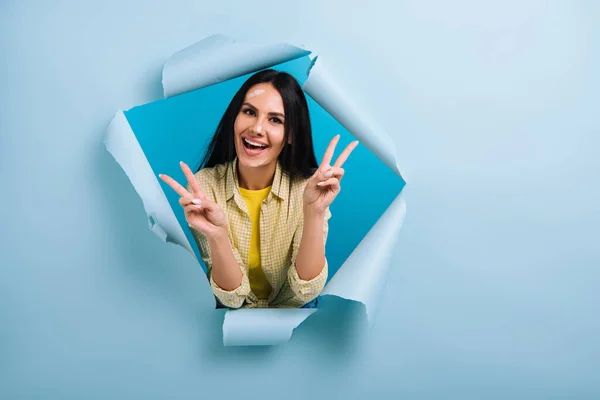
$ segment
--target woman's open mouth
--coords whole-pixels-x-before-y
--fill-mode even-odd
[[[246,138],[242,138],[243,145],[245,150],[248,155],[253,156],[257,155],[261,153],[268,148],[268,145],[264,145],[258,142],[253,141]]]

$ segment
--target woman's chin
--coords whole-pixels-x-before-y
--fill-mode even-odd
[[[236,151],[238,159],[238,163],[245,168],[258,168],[267,166],[271,165],[277,161],[278,156],[275,152],[273,148],[266,149],[259,152],[255,151],[248,151],[243,147],[241,148],[236,148]]]
[[[270,160],[265,159],[267,158],[259,157],[251,157],[253,158],[243,156],[238,158],[238,161],[240,165],[246,168],[256,168],[263,167],[269,164],[270,164]]]

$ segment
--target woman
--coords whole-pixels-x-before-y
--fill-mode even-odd
[[[340,181],[344,175],[343,164],[358,143],[353,141],[337,159],[334,165],[330,165],[339,135],[332,139],[319,166],[315,159],[308,108],[305,96],[297,81],[289,74],[272,70],[263,70],[250,77],[236,93],[224,114],[199,169],[195,175],[185,163],[180,163],[189,185],[185,188],[166,175],[158,175],[181,196],[179,201],[208,270],[211,287],[219,303],[228,308],[253,307],[311,307],[327,281],[327,262],[324,251],[328,231],[329,207],[340,191]]]

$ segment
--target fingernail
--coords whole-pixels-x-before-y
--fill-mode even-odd
[[[319,182],[318,181],[317,186],[321,186],[326,182],[321,181],[323,182]]]
[[[199,205],[203,204],[201,203],[203,202],[199,199],[194,198],[193,200],[192,198],[192,203]]]
[[[200,205],[194,205],[195,208],[200,209],[203,207]]]
[[[324,176],[328,178],[332,176],[332,174],[333,174],[331,170],[330,170],[326,172],[325,171]]]

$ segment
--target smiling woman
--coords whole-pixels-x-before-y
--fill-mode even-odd
[[[195,175],[184,162],[181,166],[189,185],[184,188],[167,175],[159,176],[181,196],[179,201],[208,270],[209,280],[218,305],[231,308],[250,307],[314,307],[327,279],[328,266],[324,250],[328,232],[329,207],[340,191],[340,182],[344,174],[342,165],[359,142],[352,142],[340,155],[334,164],[330,165],[339,135],[332,139],[319,166],[314,153],[311,126],[306,98],[298,82],[289,74],[272,70],[264,70],[251,76],[233,97],[218,126],[199,169]]]

